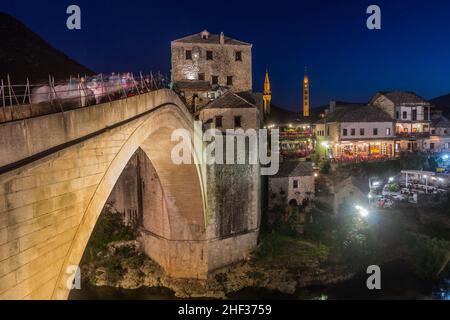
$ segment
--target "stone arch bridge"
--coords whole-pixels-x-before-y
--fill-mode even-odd
[[[259,227],[259,167],[253,166],[239,168],[196,165],[176,165],[169,159],[172,147],[171,134],[174,129],[185,128],[193,134],[193,118],[176,94],[166,88],[130,98],[64,112],[0,124],[0,299],[66,299],[69,293],[67,282],[70,275],[67,271],[70,266],[78,266],[98,217],[123,170],[132,156],[140,148],[154,167],[162,190],[160,217],[147,222],[144,244],[146,253],[162,266],[170,276],[203,279],[212,270],[245,258],[256,244]],[[237,196],[232,192],[239,192],[244,205],[239,204],[232,208]]]

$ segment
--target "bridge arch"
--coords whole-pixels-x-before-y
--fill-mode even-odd
[[[91,128],[92,134],[82,134],[74,144],[35,159],[36,151],[31,151],[37,146],[29,146],[23,155],[14,157],[28,159],[27,163],[0,175],[0,299],[66,299],[69,293],[66,285],[68,280],[67,267],[78,265],[98,217],[123,169],[138,148],[143,150],[156,170],[163,190],[168,213],[168,224],[158,232],[149,234],[145,242],[156,249],[149,254],[170,274],[179,277],[202,278],[208,272],[207,262],[205,200],[202,169],[196,165],[174,165],[169,157],[174,143],[170,140],[173,129],[185,128],[193,134],[193,118],[175,95],[164,90],[160,93],[151,93],[151,97],[136,97],[117,109],[113,107],[111,111],[116,111],[117,118],[111,123],[111,116],[103,106],[95,106],[100,113],[94,122],[90,117],[92,110],[75,110],[65,117],[65,125],[60,135],[70,136],[81,130],[75,127],[85,125]],[[22,125],[25,137],[32,139],[32,129],[42,127],[25,120]],[[61,137],[52,137],[48,143],[54,143]],[[86,123],[69,122],[86,118]],[[47,149],[56,148],[48,144]]]

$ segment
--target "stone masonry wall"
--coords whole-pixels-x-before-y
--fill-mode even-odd
[[[198,73],[205,73],[205,81],[211,81],[212,76],[219,76],[219,85],[223,86],[227,86],[227,76],[233,76],[233,84],[232,89],[237,92],[242,91],[248,91],[252,90],[252,47],[249,45],[232,45],[204,44],[172,43],[172,65],[173,79],[175,82],[183,80],[198,80]],[[235,61],[235,51],[242,51],[242,61]],[[192,60],[186,60],[185,54],[186,50],[192,50]],[[206,51],[213,51],[213,60],[207,60],[206,55]]]

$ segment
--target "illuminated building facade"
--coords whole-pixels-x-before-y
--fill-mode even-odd
[[[252,45],[226,36],[222,33],[218,34],[213,34],[205,30],[202,32],[172,41],[171,45],[172,59],[172,76],[174,89],[186,98],[187,105],[194,109],[201,107],[222,94],[217,90],[225,92],[229,90],[235,92],[252,91]]]

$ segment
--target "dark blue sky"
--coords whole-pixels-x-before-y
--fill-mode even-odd
[[[153,70],[161,70],[168,73],[170,69],[170,41],[206,29],[215,33],[222,31],[227,35],[254,44],[254,91],[261,90],[265,67],[269,68],[273,89],[273,100],[275,104],[294,110],[300,110],[300,88],[305,64],[311,77],[312,102],[314,106],[325,104],[331,99],[357,101],[367,101],[376,90],[410,90],[428,98],[450,93],[450,0],[372,1],[361,0],[259,1],[174,1],[128,0],[124,1],[106,0],[45,0],[35,1],[1,0],[0,9],[18,18],[53,45],[75,59],[98,72]],[[69,31],[66,27],[66,7],[71,4],[78,4],[82,10],[82,31]],[[369,4],[378,4],[382,11],[382,31],[369,31],[366,27],[366,10]]]

